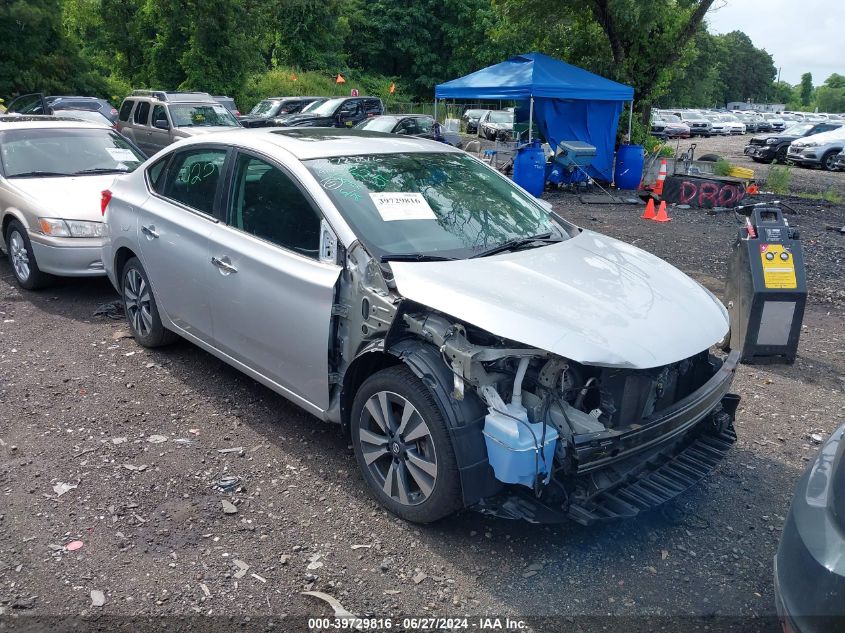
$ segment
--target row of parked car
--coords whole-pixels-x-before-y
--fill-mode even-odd
[[[651,131],[653,135],[666,138],[688,138],[697,136],[708,137],[716,135],[741,135],[747,133],[770,132],[779,132],[799,123],[840,123],[844,121],[843,116],[832,114],[798,113],[764,113],[745,111],[677,110],[656,110],[652,112]]]
[[[816,123],[809,122],[795,124],[782,132],[752,138],[744,150],[744,154],[756,162],[770,163],[774,162],[794,164],[805,167],[817,167],[830,171],[836,171],[845,168],[845,121],[831,121]]]
[[[179,139],[242,127],[354,127],[389,133],[427,138],[460,146],[460,136],[443,129],[431,116],[417,114],[385,115],[382,100],[375,97],[274,97],[262,100],[246,115],[240,114],[232,97],[211,95],[207,93],[136,90],[123,101],[119,110],[112,107],[106,100],[89,97],[60,97],[37,94],[21,96],[10,104],[8,113],[35,115],[60,112],[66,116],[97,123],[108,123],[145,153],[151,155]]]
[[[0,116],[0,218],[6,250],[19,286],[33,290],[51,283],[53,276],[107,276],[119,294],[136,343],[155,348],[184,337],[323,420],[340,423],[349,437],[363,479],[379,503],[406,520],[428,523],[470,506],[501,517],[542,522],[571,519],[586,525],[635,515],[676,498],[712,471],[736,439],[733,423],[738,397],[728,394],[740,354],[712,352],[729,331],[728,311],[709,291],[667,263],[639,249],[573,225],[482,162],[453,147],[425,139],[319,126],[274,126],[252,130],[224,124],[222,132],[187,135],[147,158],[134,142],[109,125],[46,114]],[[790,631],[840,631],[838,619],[823,627],[803,615],[837,615],[845,574],[836,564],[845,546],[841,534],[842,494],[835,494],[843,459],[841,428],[826,444],[799,486],[776,562],[777,605]],[[155,121],[197,130],[228,119],[221,104],[197,103],[138,93],[122,104],[117,122],[164,130]],[[154,117],[158,105],[168,116]]]

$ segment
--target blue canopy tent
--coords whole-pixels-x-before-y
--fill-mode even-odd
[[[613,179],[613,161],[616,131],[623,102],[633,102],[633,88],[610,80],[537,52],[515,56],[503,62],[436,86],[435,91],[435,110],[438,99],[477,99],[530,101],[530,124],[536,118],[539,128],[546,139],[555,148],[560,141],[573,140],[586,142],[596,147],[597,155],[589,171],[592,177],[609,182]]]

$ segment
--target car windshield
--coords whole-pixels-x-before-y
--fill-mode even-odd
[[[471,119],[476,118],[476,119],[481,117],[486,110],[480,109],[471,109],[473,110],[468,110],[464,112],[464,117]]]
[[[304,164],[329,196],[357,235],[379,256],[410,255],[464,258],[513,240],[554,233],[564,240],[567,236],[552,219],[546,210],[504,178],[478,161],[461,153],[405,153],[397,154],[354,156],[307,160]]]
[[[495,123],[499,123],[512,124],[514,116],[513,112],[501,111],[494,111],[490,113],[489,121]]]
[[[322,104],[326,102],[326,99],[319,99],[310,103],[301,109],[300,113],[312,112],[318,108]]]
[[[792,126],[786,129],[783,133],[784,136],[802,136],[814,126],[812,123],[801,123]]]
[[[382,116],[364,120],[355,126],[355,128],[379,132],[391,132],[398,120],[396,117],[380,117]]]
[[[280,102],[276,100],[269,100],[265,99],[256,104],[250,112],[251,115],[268,116],[272,116],[278,108]]]
[[[239,127],[238,123],[230,111],[220,104],[171,104],[170,109],[171,116],[175,127],[210,127],[214,126],[231,127]]]
[[[111,130],[88,128],[49,128],[7,130],[0,133],[0,160],[5,178],[51,176],[90,175],[100,173],[132,172],[145,158],[126,139]]]
[[[325,101],[312,109],[309,109],[309,112],[319,116],[330,116],[334,114],[336,109],[346,100],[343,98],[338,98]]]
[[[660,116],[664,122],[679,123],[681,122],[680,118],[677,116],[673,114],[664,114]]]

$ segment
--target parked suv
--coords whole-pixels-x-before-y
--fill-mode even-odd
[[[285,117],[302,112],[305,107],[315,102],[321,103],[328,100],[324,97],[306,96],[297,96],[295,97],[272,97],[266,98],[257,103],[249,113],[240,117],[239,122],[245,127],[265,127],[278,125],[277,117]]]
[[[216,101],[207,93],[194,93],[137,90],[124,100],[121,106],[117,125],[120,132],[135,143],[143,151],[148,155],[154,154],[163,148],[182,138],[240,127],[236,119],[224,105]]]
[[[318,106],[278,121],[278,126],[289,127],[351,127],[368,118],[384,114],[384,107],[381,99],[372,97],[348,97],[342,98],[329,99]]]
[[[43,96],[40,92],[19,96],[11,102],[7,108],[8,114],[29,114],[33,115],[50,114],[60,110],[83,110],[99,112],[113,124],[117,119],[118,111],[107,100],[88,96]]]
[[[805,167],[812,167],[816,166],[828,171],[836,170],[837,155],[845,148],[845,128],[841,128],[801,138],[791,143],[787,153],[787,160]]]
[[[740,351],[717,355],[709,350],[729,333],[729,312],[708,290],[662,260],[638,248],[569,223],[500,173],[456,148],[429,140],[353,130],[263,128],[184,140],[112,185],[105,211],[108,241],[101,251],[107,274],[120,294],[132,335],[141,346],[156,347],[184,337],[320,418],[342,424],[364,480],[377,500],[403,519],[429,523],[467,506],[500,516],[542,522],[570,519],[586,524],[635,515],[672,499],[709,474],[736,440],[732,422],[740,397],[728,394]]]
[[[841,128],[843,124],[837,123],[799,123],[781,132],[752,138],[744,150],[744,154],[756,162],[768,163],[776,160],[781,163],[786,162],[788,149],[791,143],[801,138]]]

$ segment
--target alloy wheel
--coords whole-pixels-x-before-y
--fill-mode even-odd
[[[13,230],[9,239],[9,253],[15,273],[20,281],[25,282],[28,280],[31,271],[28,253],[24,239],[22,235],[17,230]]]
[[[151,310],[151,296],[147,282],[136,268],[130,268],[125,275],[123,293],[126,313],[133,328],[138,335],[145,336],[151,332],[153,326]]]
[[[825,170],[829,171],[833,171],[836,169],[837,155],[836,153],[831,153],[825,157],[823,166]]]
[[[362,410],[358,430],[360,446],[367,468],[385,494],[404,505],[412,506],[421,504],[430,497],[436,485],[438,470],[434,443],[429,426],[411,402],[399,394],[381,390],[368,399]]]

